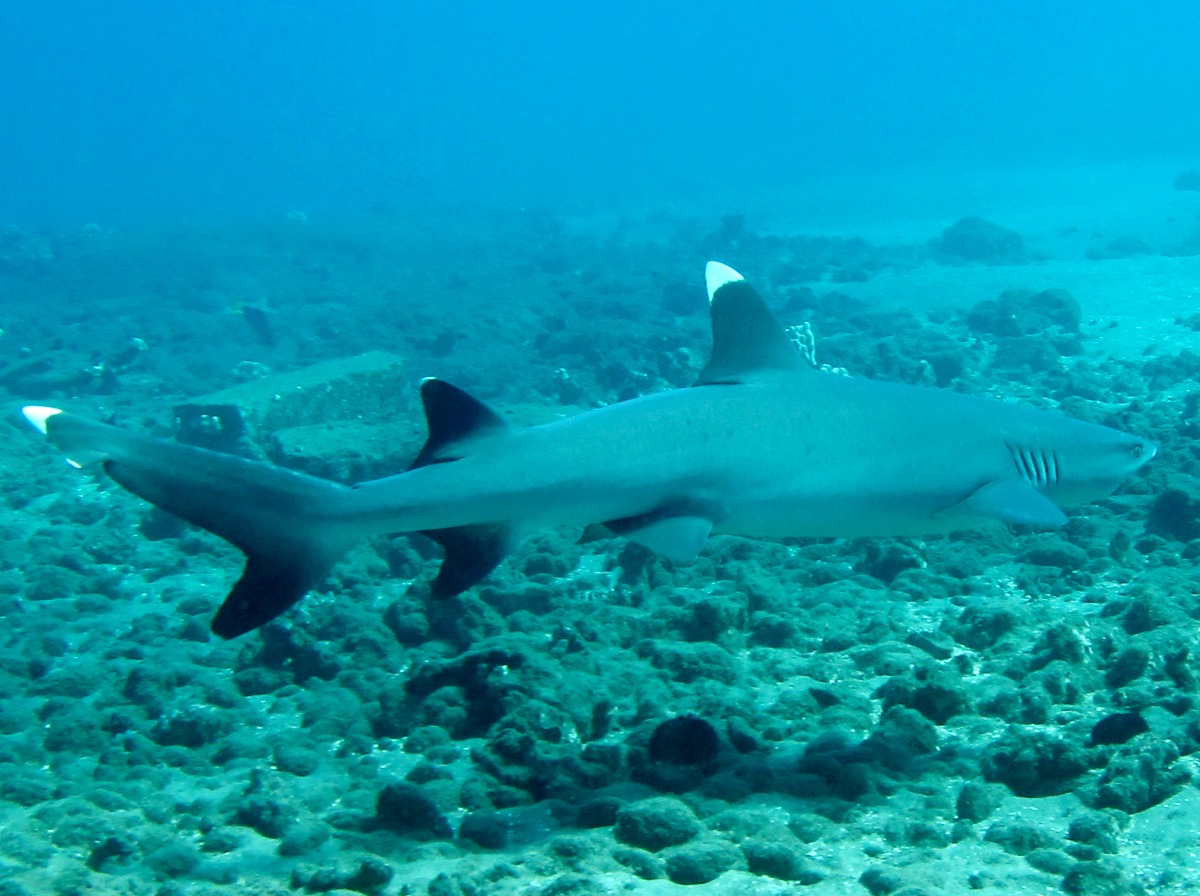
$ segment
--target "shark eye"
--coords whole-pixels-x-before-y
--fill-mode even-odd
[[[1131,453],[1134,458],[1141,458],[1146,450],[1142,443],[1135,443],[1131,449]]]

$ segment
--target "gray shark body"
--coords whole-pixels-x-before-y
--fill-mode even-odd
[[[807,365],[756,293],[731,269],[712,262],[707,270],[715,339],[712,358],[693,388],[651,395],[527,429],[512,429],[487,407],[444,381],[428,380],[421,387],[431,436],[410,470],[384,479],[346,486],[263,464],[137,434],[46,408],[27,408],[25,414],[80,466],[98,462],[113,479],[137,495],[232,542],[247,555],[246,570],[214,619],[214,631],[229,638],[260,626],[302,597],[355,542],[383,533],[421,531],[443,544],[447,554],[432,587],[438,597],[459,593],[489,574],[520,536],[536,528],[604,523],[615,532],[679,561],[696,556],[711,532],[770,537],[934,534],[993,520],[1051,527],[1067,521],[1059,506],[1103,498],[1153,455],[1156,448],[1144,439],[1049,412],[951,392],[821,373]]]

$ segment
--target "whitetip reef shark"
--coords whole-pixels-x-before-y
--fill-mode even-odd
[[[1035,526],[1059,526],[1068,521],[1060,507],[1105,497],[1156,453],[1147,440],[1051,412],[945,390],[822,373],[810,366],[755,290],[731,267],[712,261],[705,268],[713,331],[712,355],[693,387],[652,394],[530,428],[513,428],[482,402],[442,380],[426,379],[419,388],[430,434],[407,472],[348,486],[272,465],[127,431],[47,407],[29,406],[22,413],[79,467],[97,466],[131,493],[230,542],[246,555],[245,570],[213,619],[213,632],[228,639],[254,630],[287,610],[309,591],[354,544],[385,533],[422,532],[441,544],[446,554],[430,589],[438,598],[456,595],[487,577],[522,536],[541,527],[604,524],[615,533],[679,562],[695,557],[711,533],[769,537],[913,536],[942,533],[992,520]]]

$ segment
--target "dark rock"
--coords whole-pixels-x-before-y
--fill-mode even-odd
[[[1094,746],[1101,745],[1118,745],[1123,744],[1140,734],[1149,731],[1149,725],[1139,713],[1135,712],[1112,713],[1102,718],[1093,726],[1089,743]]]
[[[700,832],[701,826],[690,808],[680,800],[672,797],[658,797],[640,801],[624,807],[618,812],[614,832],[616,839],[623,843],[653,852],[688,842]]]
[[[449,823],[441,811],[429,796],[420,788],[406,782],[396,781],[385,786],[377,796],[375,821],[378,826],[401,834],[442,839],[449,838],[452,833]]]
[[[666,720],[655,728],[649,741],[648,752],[652,760],[675,765],[694,766],[708,766],[717,760],[721,745],[718,733],[710,723],[694,715],[685,715]]]
[[[944,229],[939,239],[931,242],[930,247],[934,254],[953,261],[982,262],[992,264],[1016,263],[1026,260],[1025,246],[1022,237],[1014,231],[976,216],[967,216]]]

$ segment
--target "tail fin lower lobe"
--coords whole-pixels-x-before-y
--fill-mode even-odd
[[[244,572],[216,614],[211,628],[219,637],[232,638],[258,628],[292,606],[319,581],[352,544],[331,520],[348,487],[267,464],[134,433],[58,411],[31,420],[79,466],[98,463],[113,480],[139,497],[232,543],[247,556]]]

